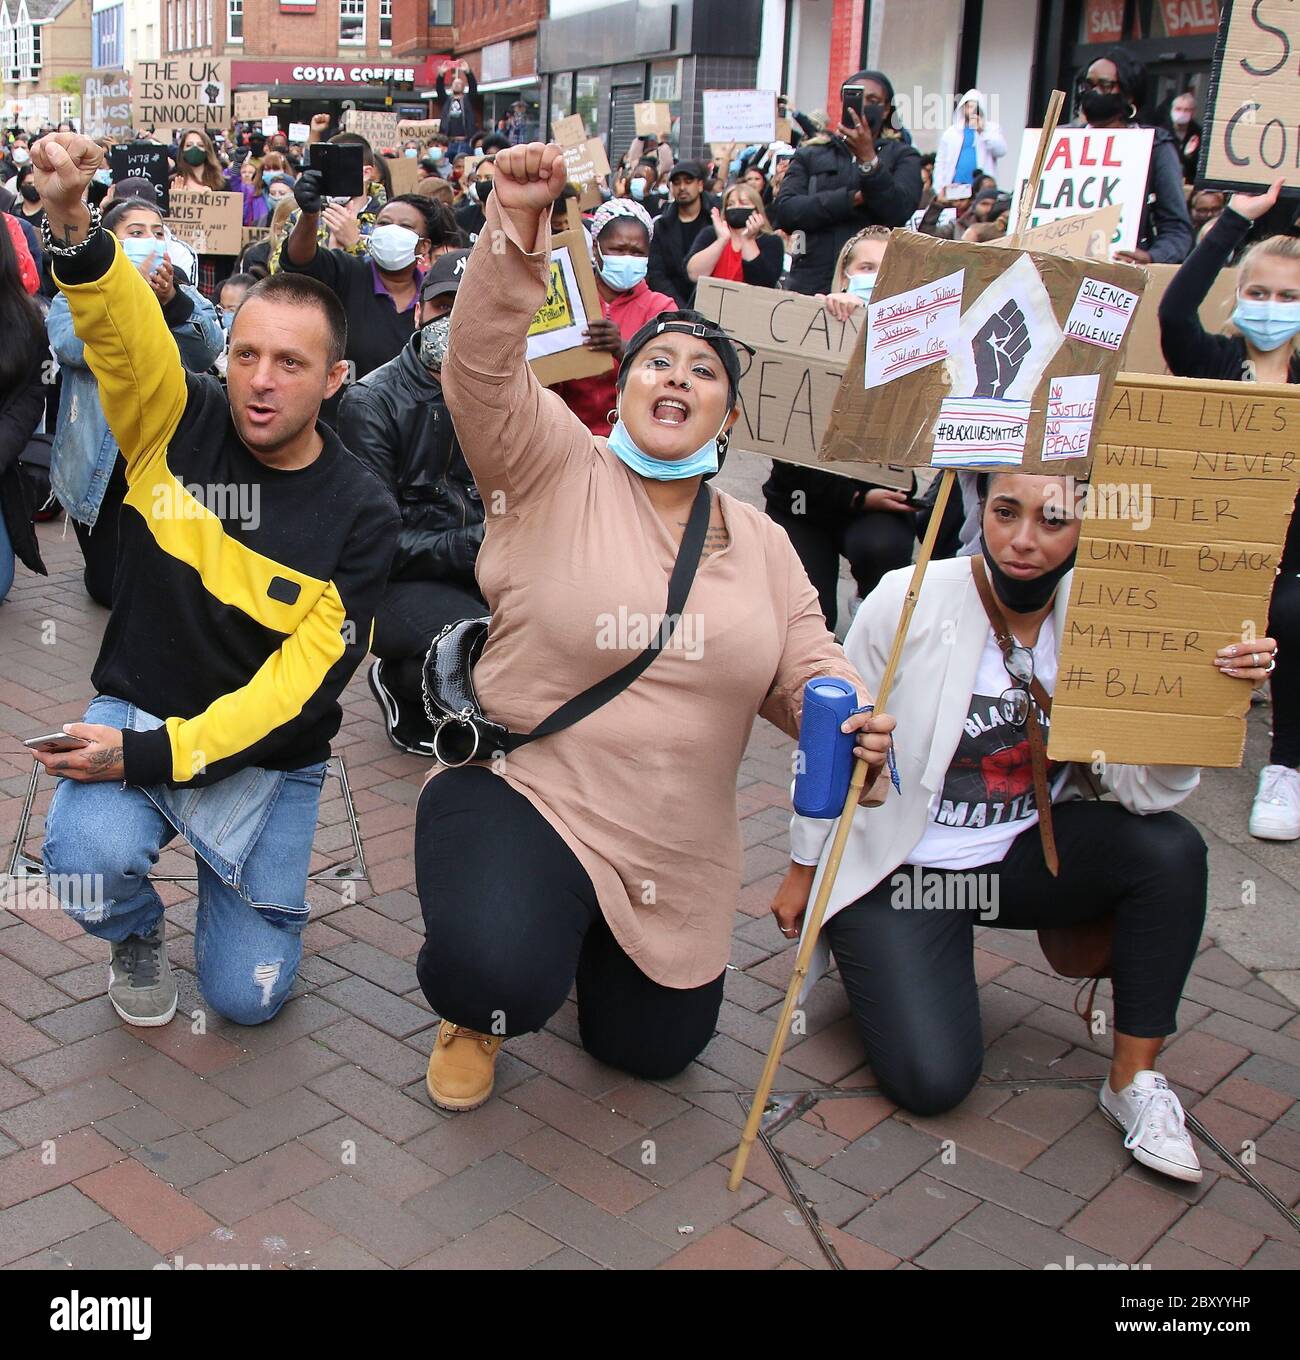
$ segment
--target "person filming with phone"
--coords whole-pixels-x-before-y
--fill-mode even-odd
[[[109,1001],[127,1024],[156,1028],[172,1020],[179,996],[164,942],[164,905],[148,875],[164,845],[181,834],[197,852],[198,899],[195,941],[199,988],[212,1009],[241,1025],[258,1024],[275,1016],[295,981],[308,914],[306,882],[326,760],[342,719],[339,697],[366,652],[400,526],[394,498],[318,418],[322,401],[339,389],[345,373],[346,319],[338,298],[317,280],[294,274],[275,276],[250,289],[230,328],[228,393],[214,377],[187,373],[157,295],[84,195],[104,156],[95,142],[76,134],[51,134],[33,149],[34,172],[46,212],[45,241],[126,470],[112,611],[92,676],[96,695],[81,722],[66,727],[80,749],[35,754],[60,781],[47,814],[43,863],[64,908],[85,930],[111,946]]]

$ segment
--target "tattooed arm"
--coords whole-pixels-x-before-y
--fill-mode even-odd
[[[32,752],[50,773],[83,782],[121,781],[124,775],[122,737],[121,730],[98,724],[73,723],[65,725],[63,730],[70,735],[87,739],[91,744],[76,750],[65,752]]]

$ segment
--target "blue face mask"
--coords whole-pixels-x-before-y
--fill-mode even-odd
[[[641,256],[615,255],[613,256],[602,256],[599,271],[601,276],[610,287],[621,292],[630,290],[646,278],[648,267],[648,258]]]
[[[121,240],[122,250],[132,265],[138,268],[146,263],[151,256],[155,256],[154,263],[155,267],[166,258],[165,242],[152,237],[128,237]]]
[[[849,276],[846,283],[846,290],[852,295],[860,298],[865,302],[869,301],[874,287],[877,275],[874,273],[860,274]]]
[[[664,460],[647,455],[636,446],[623,423],[619,417],[606,440],[610,450],[633,471],[646,478],[659,481],[677,480],[699,475],[710,475],[719,469],[719,456],[716,436],[688,457],[678,460]]]
[[[1244,336],[1261,351],[1268,352],[1283,346],[1300,332],[1300,302],[1261,301],[1238,298],[1231,320]]]
[[[221,314],[221,324],[224,332],[228,335],[232,327],[235,314],[233,311],[229,312],[223,311]]]
[[[107,168],[102,168],[95,171],[93,176],[94,182],[103,185],[111,185],[113,181],[112,178],[111,170]]]
[[[645,194],[645,181],[639,178],[631,181],[629,188],[630,195],[632,199],[639,202],[644,200]]]

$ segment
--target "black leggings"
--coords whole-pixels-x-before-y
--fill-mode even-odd
[[[486,603],[472,586],[437,580],[389,581],[375,613],[371,651],[385,662],[384,681],[394,694],[412,704],[415,714],[423,714],[422,665],[433,639],[449,622],[481,616],[488,612]]]
[[[603,919],[591,880],[561,837],[521,793],[484,767],[463,767],[443,772],[425,786],[418,805],[416,831],[417,886],[427,934],[417,962],[417,975],[428,1002],[441,1017],[484,1033],[515,1035],[540,1029],[561,1006],[576,979],[579,1028],[583,1048],[600,1061],[643,1078],[665,1079],[683,1070],[712,1039],[722,999],[724,975],[693,989],[674,989],[652,982],[621,950]]]
[[[793,515],[769,498],[767,502],[767,515],[785,529],[818,595],[828,629],[835,629],[838,605],[837,598],[841,555],[848,560],[860,598],[866,599],[885,573],[910,564],[915,536],[915,517],[908,512],[876,511],[842,515]]]
[[[918,1114],[938,1114],[959,1104],[978,1081],[984,1060],[973,950],[975,921],[1017,930],[1071,924],[1115,913],[1112,967],[1115,1030],[1136,1037],[1163,1037],[1175,1031],[1177,1003],[1197,950],[1204,919],[1207,887],[1206,846],[1194,826],[1173,811],[1138,817],[1113,802],[1072,801],[1052,809],[1061,873],[1054,879],[1045,866],[1037,825],[1021,833],[1001,862],[966,871],[916,870],[905,864],[827,922],[826,929],[871,1066],[881,1087],[895,1102]],[[985,890],[986,912],[954,909],[959,883]],[[950,905],[905,909],[915,899],[919,874],[924,904],[939,875],[937,898]]]
[[[1278,643],[1277,662],[1270,683],[1273,726],[1270,763],[1292,767],[1300,766],[1300,576],[1293,565],[1276,578],[1271,599],[1268,627],[1269,633]]]

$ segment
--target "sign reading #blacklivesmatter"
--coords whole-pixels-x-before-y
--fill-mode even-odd
[[[1287,191],[1300,191],[1300,8],[1288,0],[1221,0],[1221,15],[1212,69],[1197,180],[1226,188],[1258,192],[1282,176]]]
[[[130,136],[132,128],[131,105],[131,76],[124,71],[100,70],[87,72],[82,78],[82,104],[81,123],[83,134],[94,138],[107,137],[122,140]]]
[[[1087,476],[1097,435],[1093,418],[1107,406],[1147,276],[1139,267],[938,239],[896,229],[891,235],[861,329],[834,403],[822,455],[844,461],[983,470],[998,468],[1050,475]]]
[[[238,193],[203,190],[172,190],[167,223],[174,235],[197,253],[221,255],[238,255],[243,247],[243,197]]]
[[[838,321],[814,298],[792,292],[758,287],[706,277],[698,283],[694,309],[758,351],[739,385],[740,415],[731,432],[729,448],[903,489],[912,487],[911,469],[867,466],[860,462],[818,461],[834,401],[866,317],[865,308],[853,309],[848,321]]]
[[[184,128],[224,128],[230,123],[232,106],[230,59],[190,58],[135,62],[132,75],[132,121],[137,130]]]
[[[1060,651],[1047,754],[1053,759],[1116,764],[1162,764],[1234,767],[1242,763],[1250,687],[1219,673],[1211,661],[1219,648],[1266,635],[1270,597],[1300,478],[1300,395],[1290,386],[1182,379],[1126,373],[1115,385],[1082,508],[1084,515]]]

